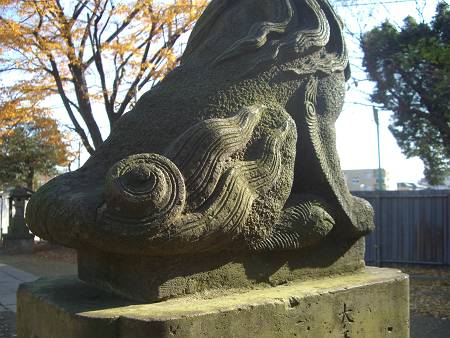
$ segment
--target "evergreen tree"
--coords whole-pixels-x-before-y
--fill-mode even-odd
[[[362,46],[364,53],[364,59],[363,63],[371,80],[375,82],[375,88],[372,97],[373,102],[380,104],[385,109],[393,112],[390,129],[402,150],[407,157],[418,156],[423,160],[425,167],[425,176],[430,183],[437,184],[450,174],[450,13],[449,5],[445,3],[439,3],[436,10],[436,15],[430,23],[418,23],[411,17],[407,17],[402,28],[398,29],[389,22],[385,22],[379,27],[373,29],[363,35]]]

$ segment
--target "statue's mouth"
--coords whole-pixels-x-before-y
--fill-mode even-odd
[[[103,197],[103,190],[101,187],[92,185],[83,174],[76,172],[61,175],[53,179],[43,186],[33,195],[28,204],[26,212],[26,220],[27,224],[33,233],[39,237],[51,241],[72,247],[79,247],[79,238],[83,237],[83,233],[87,230],[85,224],[92,224],[95,222],[96,208],[102,203]]]

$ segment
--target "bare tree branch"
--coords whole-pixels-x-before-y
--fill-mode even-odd
[[[84,130],[78,122],[73,111],[71,107],[71,102],[68,97],[67,97],[61,80],[56,62],[51,57],[51,62],[54,74],[54,76],[58,91],[60,95],[66,110],[73,124],[76,131],[80,136],[84,146],[89,153],[93,154],[95,150],[91,145],[87,136]]]

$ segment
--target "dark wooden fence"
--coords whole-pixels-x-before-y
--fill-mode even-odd
[[[364,198],[370,202],[375,210],[375,218],[376,230],[366,238],[366,264],[379,266],[384,264],[395,263],[441,265],[450,265],[450,223],[449,219],[450,209],[450,190],[424,190],[422,191],[392,191],[370,192],[353,192],[351,194]]]

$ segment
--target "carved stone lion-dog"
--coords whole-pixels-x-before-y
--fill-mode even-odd
[[[154,256],[174,256],[226,251],[256,252],[296,250],[316,246],[327,237],[356,240],[373,229],[373,212],[367,202],[350,195],[342,175],[336,150],[334,124],[342,108],[349,69],[341,22],[327,0],[213,0],[195,26],[179,66],[155,87],[140,98],[135,107],[118,121],[107,140],[80,170],[59,176],[38,190],[29,203],[26,218],[28,225],[37,236],[81,250],[88,248],[115,254]]]

